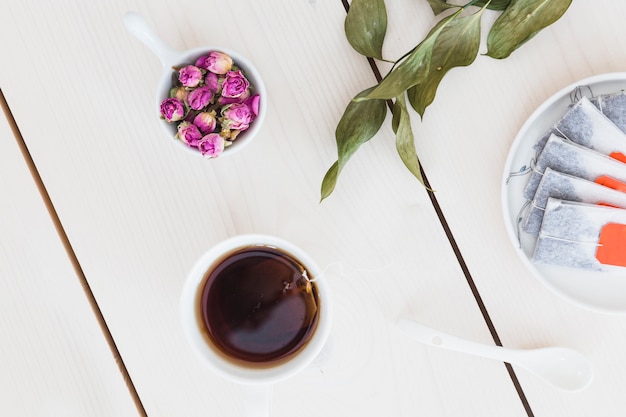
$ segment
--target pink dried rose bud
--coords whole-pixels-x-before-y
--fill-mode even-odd
[[[254,117],[258,116],[259,113],[260,97],[258,94],[254,95],[254,96],[247,98],[244,102],[252,111],[254,115]]]
[[[224,107],[222,111],[222,128],[230,130],[246,130],[252,121],[252,110],[246,104],[240,103],[234,103]]]
[[[177,128],[177,137],[189,146],[196,147],[202,138],[202,135],[197,126],[191,123],[184,121],[179,124]]]
[[[210,133],[201,139],[197,146],[203,156],[213,158],[219,156],[224,150],[225,145],[225,141],[223,137],[216,133]]]
[[[184,67],[179,70],[179,80],[184,87],[196,87],[200,84],[203,79],[204,75],[200,68],[192,65],[189,65]]]
[[[163,117],[167,122],[173,122],[181,120],[185,114],[185,108],[183,102],[175,98],[168,98],[163,100],[160,106],[160,110]]]
[[[250,94],[250,90],[246,90],[246,91],[242,96],[234,98],[227,97],[221,96],[217,99],[217,103],[221,106],[224,106],[230,104],[237,103],[241,103],[245,101],[249,96]]]
[[[213,51],[208,53],[208,55],[200,57],[196,62],[196,65],[201,68],[209,71],[216,74],[225,74],[232,68],[233,62],[232,58],[228,55],[221,52]]]
[[[198,127],[199,131],[204,135],[205,135],[214,131],[216,127],[217,121],[214,112],[201,112],[195,116],[194,121],[193,119],[193,124]]]
[[[236,71],[229,71],[226,73],[222,87],[222,96],[229,98],[238,98],[245,94],[248,90],[249,86],[249,82],[240,70]]]
[[[205,79],[205,85],[209,87],[214,94],[220,93],[222,84],[223,79],[222,79],[216,74],[211,72],[207,72]]]
[[[208,86],[203,86],[191,91],[188,95],[187,100],[190,107],[194,110],[200,110],[207,106],[210,102],[213,97],[213,94]]]

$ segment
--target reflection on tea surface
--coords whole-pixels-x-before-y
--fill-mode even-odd
[[[240,249],[226,255],[207,273],[200,303],[201,315],[208,337],[217,350],[232,360],[256,367],[271,366],[288,359],[302,348],[313,335],[318,319],[318,307],[319,301],[316,287],[305,267],[291,256],[273,247],[253,246]]]

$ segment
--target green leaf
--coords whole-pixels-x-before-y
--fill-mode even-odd
[[[384,0],[352,0],[344,24],[345,33],[348,41],[355,50],[361,54],[368,57],[372,57],[382,60],[382,48],[387,28],[387,15]]]
[[[493,58],[502,59],[508,57],[511,53],[533,37],[541,30],[558,20],[565,12],[573,0],[511,0],[510,4],[494,23],[488,35],[487,44],[488,51],[487,55]]]
[[[338,161],[336,161],[329,169],[325,175],[322,182],[321,193],[321,201],[328,197],[333,191],[336,185],[337,180],[339,172],[338,171]]]
[[[423,184],[424,184],[419,161],[415,148],[414,137],[411,126],[410,118],[403,93],[396,98],[394,109],[399,115],[399,117],[396,134],[396,146],[398,154],[405,165],[414,176]]]
[[[342,117],[339,122],[335,132],[338,154],[338,160],[327,172],[322,182],[321,197],[322,201],[331,194],[335,187],[339,174],[349,159],[361,145],[373,137],[379,130],[386,116],[387,108],[385,100],[371,100],[359,101],[357,99],[366,95],[375,87],[371,87],[358,94],[348,105]]]
[[[424,81],[412,87],[408,91],[409,101],[414,109],[423,117],[426,107],[430,105],[434,99],[438,86],[445,75],[451,68],[471,65],[477,56],[480,44],[480,31],[481,17],[485,8],[471,15],[457,18],[451,21],[441,32],[437,38],[433,50],[428,75]]]
[[[483,7],[486,5],[488,9],[501,11],[505,9],[510,4],[511,0],[478,0],[471,5],[473,6]],[[452,8],[466,7],[468,6],[461,6],[453,4],[448,4],[446,0],[427,0],[431,7],[435,15],[437,15],[443,12]]]
[[[409,55],[381,81],[375,89],[366,96],[366,99],[391,99],[396,97],[414,85],[423,82],[427,76],[429,71],[431,57],[436,39],[445,26],[459,14],[462,8],[454,14],[443,19],[434,27],[423,41],[413,49]]]
[[[457,8],[461,6],[446,3],[448,2],[446,1],[448,0],[428,0],[428,4],[429,3],[434,14],[437,15],[447,10],[453,8]]]
[[[475,6],[484,7],[486,4],[486,8],[488,9],[501,11],[504,10],[508,7],[511,2],[511,0],[480,0],[473,4]]]
[[[399,108],[398,100],[396,100],[393,107],[392,114],[392,129],[395,135],[397,131],[400,121],[401,111]]]

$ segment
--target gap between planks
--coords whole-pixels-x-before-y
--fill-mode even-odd
[[[499,336],[482,298],[450,228],[426,175],[420,163],[420,170],[428,196],[455,255],[485,322],[496,345],[502,346]],[[534,417],[534,414],[512,366],[508,363],[505,364],[506,369],[517,392],[524,409],[529,417]],[[377,82],[380,82],[383,78],[374,59],[368,56],[367,60],[373,72]],[[349,5],[348,0],[340,0],[347,14],[349,10]],[[388,99],[387,104],[390,110],[393,111],[393,103]]]
[[[7,101],[0,88],[0,105],[25,161],[51,219],[56,231],[82,287],[112,354],[140,416],[147,417],[147,414],[118,349],[101,311],[67,235],[65,231],[30,153]]]

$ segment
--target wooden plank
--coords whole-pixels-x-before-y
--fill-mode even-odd
[[[517,373],[535,415],[586,416],[595,413],[601,403],[603,414],[619,416],[626,406],[620,393],[621,381],[619,373],[626,365],[623,355],[626,318],[622,315],[607,315],[584,309],[554,294],[530,273],[518,258],[504,227],[500,190],[505,160],[516,134],[530,114],[545,100],[562,88],[592,75],[622,71],[626,51],[613,45],[626,34],[621,18],[626,12],[626,5],[618,0],[592,3],[574,2],[561,20],[535,37],[505,60],[496,60],[480,55],[470,67],[452,70],[443,80],[434,103],[427,110],[422,123],[415,119],[418,153],[466,262],[504,345],[516,348],[526,348],[550,345],[566,345],[577,349],[589,356],[595,367],[595,378],[589,390],[574,395],[556,390],[523,371]],[[409,12],[402,6],[390,6],[390,24],[396,29],[388,34],[388,38],[400,40],[386,43],[388,56],[397,57],[414,45],[437,20],[426,3]],[[484,34],[497,13],[486,12],[483,30]],[[417,18],[422,23],[410,26]],[[487,51],[483,43],[481,53]]]
[[[137,416],[138,412],[97,319],[52,222],[3,112],[0,116],[0,177],[4,178],[0,183],[0,276],[1,287],[0,300],[4,312],[0,319],[1,346],[0,409],[6,415],[123,416]]]

